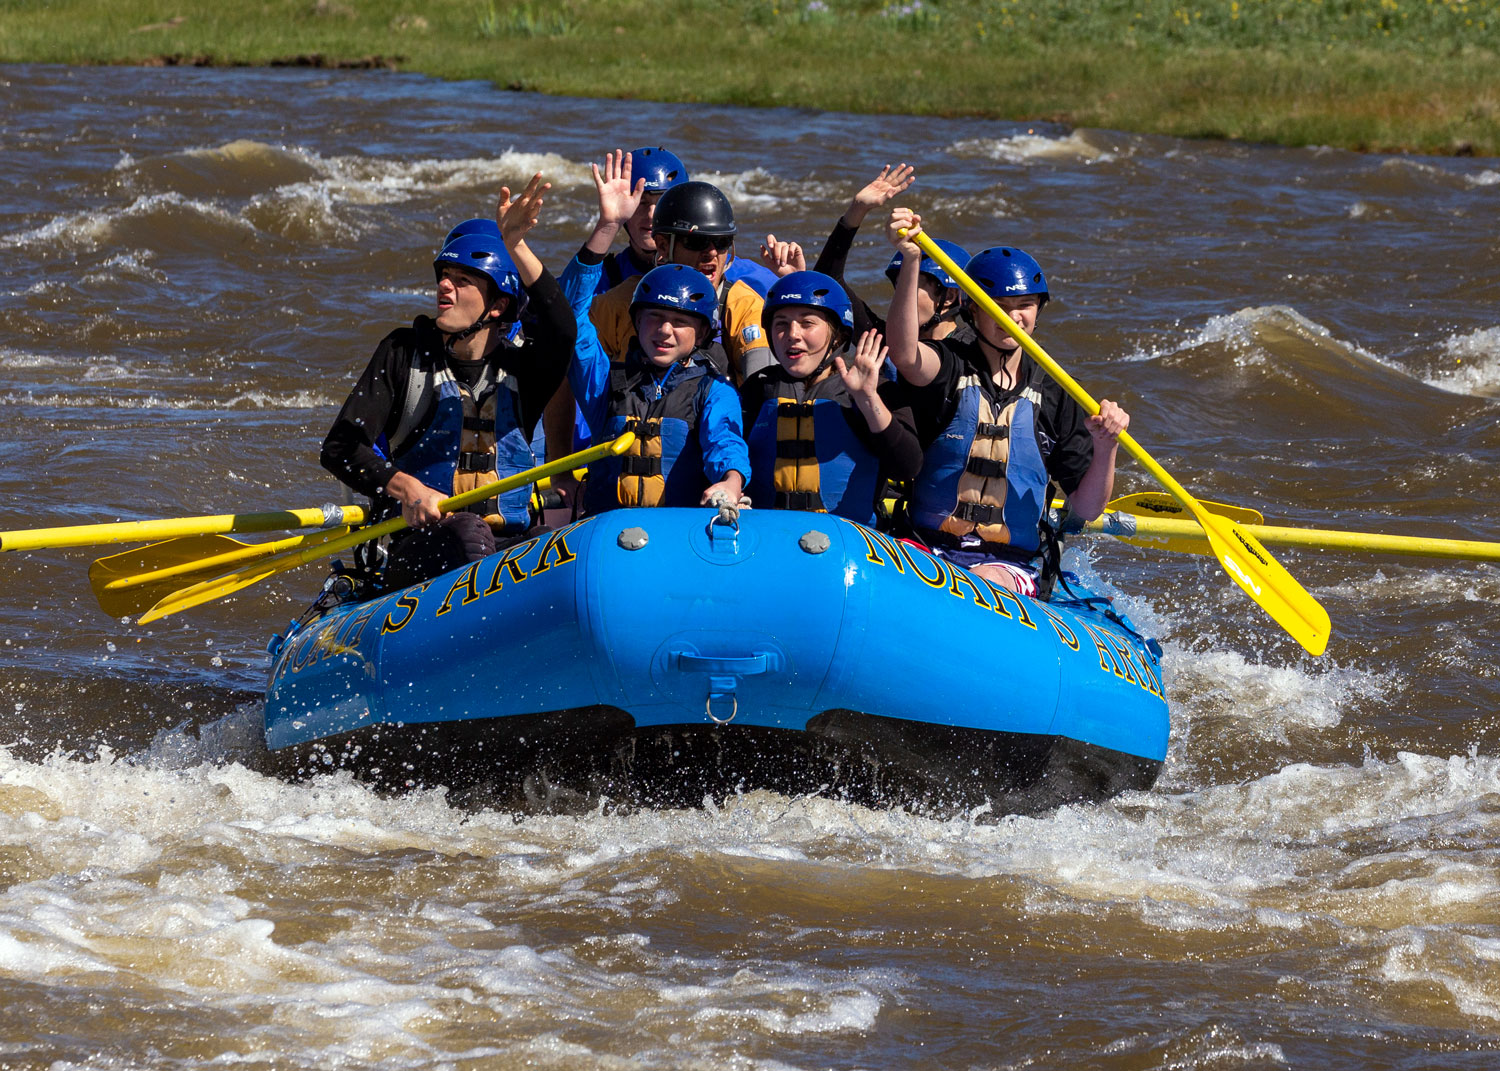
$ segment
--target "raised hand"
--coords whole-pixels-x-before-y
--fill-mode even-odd
[[[540,209],[544,202],[543,195],[551,188],[550,183],[543,183],[541,173],[536,173],[518,198],[512,201],[510,187],[502,187],[496,209],[496,221],[505,245],[513,252],[516,245],[522,242],[538,221]]]
[[[776,240],[774,234],[768,234],[760,252],[762,262],[779,276],[784,276],[794,272],[806,270],[805,256],[799,243]]]
[[[871,209],[881,207],[896,195],[906,190],[914,181],[914,168],[903,163],[895,166],[885,165],[877,176],[855,194],[843,218],[845,224],[850,227],[858,227]]]
[[[632,185],[632,159],[630,154],[619,149],[606,154],[605,168],[602,174],[597,164],[590,164],[598,198],[600,225],[609,225],[617,228],[629,220],[638,208],[645,189],[645,178],[639,179]]]
[[[881,207],[893,197],[907,189],[914,181],[914,167],[901,163],[892,168],[889,164],[883,167],[879,175],[854,195],[853,202],[868,209]]]
[[[906,258],[915,257],[920,258],[921,252],[914,240],[915,235],[921,232],[921,217],[910,209],[903,207],[895,207],[886,228],[886,236],[893,246]],[[904,236],[902,230],[907,232]]]
[[[834,367],[852,396],[872,398],[877,392],[881,379],[882,369],[888,355],[888,350],[880,333],[869,329],[860,336],[851,363],[846,363],[842,356],[834,358]]]

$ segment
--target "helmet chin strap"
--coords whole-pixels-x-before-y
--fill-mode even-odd
[[[457,359],[455,352],[456,344],[470,337],[489,326],[496,326],[501,322],[497,319],[492,319],[491,314],[505,297],[502,293],[495,300],[487,306],[479,318],[466,328],[445,337],[445,348],[447,355],[451,358]]]
[[[982,332],[976,327],[975,336],[981,345],[998,355],[1001,359],[1001,371],[1005,372],[1007,363],[1014,351],[1006,351],[999,346],[989,341]],[[1012,385],[1011,376],[1007,372],[1005,385],[1008,389]]]

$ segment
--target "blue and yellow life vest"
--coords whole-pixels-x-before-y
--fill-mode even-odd
[[[786,378],[775,370],[754,379],[747,389],[760,392],[762,399],[747,433],[753,477],[748,492],[755,506],[831,513],[868,525],[875,521],[875,500],[881,462],[858,437],[847,416],[854,403],[841,379],[836,374],[809,386]]]
[[[632,352],[625,363],[613,365],[610,372],[609,437],[617,437],[628,429],[636,434],[635,442],[623,456],[607,458],[591,466],[585,490],[585,509],[590,513],[626,506],[695,506],[706,484],[696,432],[712,376],[704,364],[692,359],[672,366],[660,381],[632,341]]]
[[[1036,424],[1046,373],[1029,364],[1031,375],[1018,389],[1002,394],[993,385],[987,372],[968,365],[958,383],[956,402],[951,419],[925,451],[922,470],[914,482],[909,507],[910,518],[922,534],[938,533],[956,538],[972,533],[985,543],[1005,547],[1005,556],[1027,561],[1038,551],[1049,478],[1046,466],[1047,448]]]
[[[536,466],[537,461],[521,424],[517,380],[492,360],[486,361],[482,373],[471,390],[454,377],[445,358],[425,349],[414,356],[399,422],[387,445],[396,467],[438,490],[458,494]],[[527,527],[531,522],[529,506],[531,488],[525,486],[467,508],[481,515],[497,532]]]

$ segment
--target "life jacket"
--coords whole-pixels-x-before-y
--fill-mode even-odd
[[[1032,363],[1022,364],[1030,372],[1020,387],[1001,394],[986,369],[967,365],[959,381],[951,418],[924,453],[923,468],[914,482],[908,513],[921,534],[956,539],[972,532],[1007,558],[1028,562],[1040,546],[1040,524],[1047,502],[1048,475],[1045,460],[1053,445],[1037,426],[1045,373]]]
[[[724,280],[720,292],[720,314],[711,343],[700,350],[714,370],[737,386],[750,374],[773,363],[761,324],[764,298],[746,283]],[[590,307],[589,316],[596,330],[600,343],[615,365],[622,365],[636,333],[628,313],[636,283],[628,278],[596,297]]]
[[[388,452],[396,467],[436,489],[458,494],[535,466],[537,462],[521,423],[517,380],[492,359],[485,362],[480,376],[471,390],[454,377],[445,357],[425,348],[414,355],[398,425],[387,441]],[[466,508],[481,515],[497,532],[530,526],[530,487],[524,486]]]
[[[746,436],[750,450],[752,479],[748,492],[755,506],[832,513],[867,525],[875,522],[875,497],[881,462],[861,440],[848,419],[854,403],[837,374],[809,386],[772,372],[753,379],[750,391],[758,389],[762,399]]]
[[[695,506],[706,484],[696,433],[712,377],[701,350],[692,358],[674,365],[659,382],[652,367],[634,344],[626,362],[611,366],[609,410],[611,439],[631,430],[637,437],[625,454],[592,464],[585,489],[585,508],[590,514],[624,506]]]

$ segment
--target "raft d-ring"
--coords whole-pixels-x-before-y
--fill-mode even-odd
[[[738,706],[737,695],[731,693],[728,697],[732,702],[731,712],[728,717],[721,718],[713,712],[713,702],[716,696],[711,692],[706,699],[706,713],[709,719],[718,725],[726,725],[733,721],[737,713]]]

